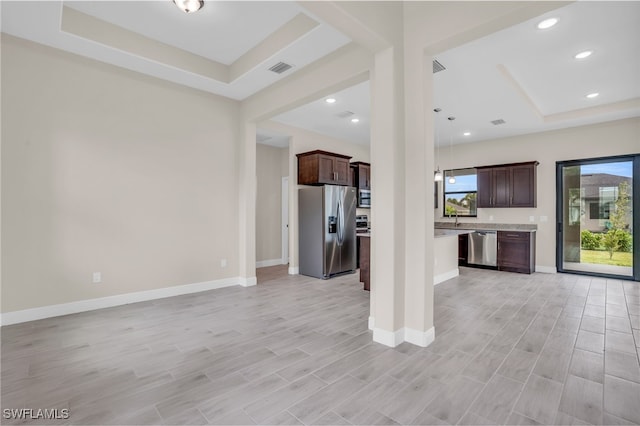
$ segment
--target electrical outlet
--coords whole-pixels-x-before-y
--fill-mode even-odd
[[[101,283],[101,272],[93,272],[92,279],[93,283]]]
[[[493,221],[494,220],[494,216],[492,215],[489,216],[489,221]]]
[[[540,222],[546,222],[548,221],[548,217],[545,215],[541,216],[540,217]]]
[[[224,268],[227,266],[227,259],[221,259],[220,264],[221,267]]]
[[[530,217],[529,215],[529,220],[530,222],[534,222],[535,220],[535,216],[531,215]]]

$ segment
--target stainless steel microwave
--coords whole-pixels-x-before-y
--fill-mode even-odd
[[[371,206],[371,190],[359,189],[358,192],[358,207],[361,208],[370,208]]]

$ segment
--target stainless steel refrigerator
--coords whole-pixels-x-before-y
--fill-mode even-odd
[[[299,235],[299,273],[305,275],[325,279],[335,275],[352,272],[356,270],[356,212],[357,198],[356,189],[352,187],[330,185],[300,188],[298,197]]]

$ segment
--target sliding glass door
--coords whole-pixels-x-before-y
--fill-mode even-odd
[[[611,277],[615,277],[638,280],[640,275],[639,246],[640,239],[638,235],[640,212],[639,202],[640,182],[640,155],[633,155],[605,158],[557,162],[557,267],[560,272],[572,272]]]

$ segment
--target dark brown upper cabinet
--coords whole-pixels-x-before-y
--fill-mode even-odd
[[[355,175],[354,173],[355,178],[352,185],[360,189],[367,190],[371,190],[370,178],[370,174],[371,168],[369,163],[361,162],[352,162],[350,166],[354,169]]]
[[[326,184],[337,185],[349,185],[351,180],[351,170],[349,161],[351,157],[319,150],[297,154],[298,162],[298,184],[303,185],[322,185]]]
[[[477,167],[477,208],[536,207],[537,198],[536,177],[536,170],[538,161],[531,162],[490,166]]]

